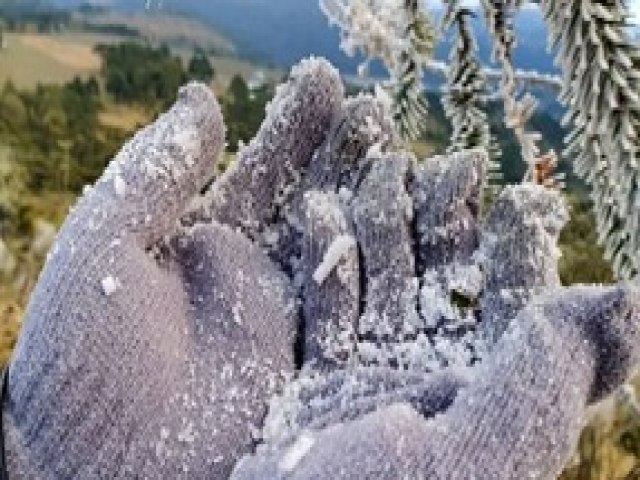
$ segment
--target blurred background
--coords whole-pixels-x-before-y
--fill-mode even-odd
[[[0,363],[7,362],[16,339],[31,290],[56,231],[85,185],[93,182],[126,139],[172,104],[179,86],[192,79],[208,83],[222,103],[228,130],[228,146],[220,169],[232,162],[239,144],[249,142],[261,123],[266,105],[291,65],[309,54],[325,56],[339,68],[350,91],[359,91],[385,75],[385,68],[373,63],[367,82],[355,76],[361,58],[348,58],[339,48],[339,33],[330,27],[316,0],[189,0],[173,1],[117,0],[88,3],[76,0],[0,0]],[[640,479],[640,411],[629,396],[619,395],[597,413],[592,424],[585,429],[578,452],[562,478],[570,480]],[[586,187],[572,175],[569,163],[561,161],[559,169],[567,174],[566,196],[572,208],[572,218],[561,237],[561,273],[563,282],[611,283],[612,272],[596,242],[595,229]],[[555,74],[551,53],[545,50],[546,29],[538,8],[529,6],[520,12],[516,23],[520,41],[515,58],[517,67]],[[451,131],[440,102],[442,79],[435,73],[426,78],[430,111],[425,131],[411,146],[421,159],[446,151]],[[524,169],[513,134],[504,128],[501,102],[489,103],[489,119],[502,149],[502,174],[504,183],[520,182]],[[542,103],[530,125],[543,134],[543,147],[561,151],[565,131],[559,122],[564,112],[552,93],[542,90],[534,92]],[[481,56],[488,63],[490,40],[484,28],[476,28]],[[445,37],[435,55],[440,60],[446,60],[451,41]],[[441,13],[441,5],[431,3],[435,18]],[[629,5],[640,14],[640,0]],[[473,22],[484,23],[481,14]]]

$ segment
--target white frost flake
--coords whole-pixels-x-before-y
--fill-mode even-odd
[[[279,468],[283,473],[291,473],[314,445],[315,441],[309,434],[303,433],[291,446],[279,462]]]
[[[114,188],[116,195],[120,197],[124,197],[126,193],[126,183],[123,178],[119,175],[115,175],[113,179]]]
[[[196,152],[198,148],[198,131],[194,128],[187,128],[175,134],[174,140],[176,144],[182,147],[184,154],[184,160],[187,167],[192,167],[194,164],[193,152]]]
[[[355,239],[350,235],[341,235],[335,238],[327,250],[322,261],[318,266],[313,274],[313,278],[316,283],[320,285],[322,284],[331,272],[347,254],[350,248],[352,248],[355,244]]]
[[[106,296],[110,296],[119,288],[120,284],[118,280],[112,276],[108,276],[103,279],[101,283],[103,291]]]

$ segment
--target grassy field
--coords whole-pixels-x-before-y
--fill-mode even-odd
[[[22,326],[23,315],[31,291],[38,277],[38,272],[49,244],[50,238],[36,249],[34,243],[27,245],[32,239],[13,239],[21,243],[18,251],[23,253],[15,259],[19,263],[21,274],[15,277],[15,282],[0,284],[0,366],[4,365],[8,360]],[[26,198],[22,198],[23,206],[33,212],[34,218],[45,219],[50,228],[58,228],[66,217],[70,208],[75,202],[75,196],[69,193],[49,192],[44,192],[38,195],[31,195]]]
[[[118,36],[80,32],[66,32],[57,34],[11,33],[6,34],[6,48],[0,50],[0,86],[10,80],[19,88],[33,89],[39,84],[60,84],[70,81],[76,76],[86,78],[99,72],[102,61],[93,48],[98,44],[122,42],[123,38]],[[259,67],[249,62],[227,55],[209,55],[216,74],[213,86],[218,93],[224,92],[233,76],[240,75],[249,82],[258,74],[267,79],[279,79],[282,75],[281,71]],[[191,49],[184,47],[176,47],[175,53],[187,61],[193,53]]]
[[[13,349],[22,325],[23,307],[13,298],[8,295],[0,295],[0,365],[5,365],[10,358]]]
[[[14,34],[5,34],[6,47],[0,51],[0,85],[10,80],[17,86],[21,88],[33,88],[39,83],[63,83],[72,80],[74,76],[87,77],[97,72],[100,68],[100,58],[93,50],[93,46],[97,43],[109,40],[103,37],[99,38],[83,34],[60,34],[56,35]]]

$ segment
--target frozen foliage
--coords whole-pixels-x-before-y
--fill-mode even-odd
[[[436,41],[434,29],[430,24],[427,12],[418,0],[320,0],[320,6],[331,23],[340,29],[341,47],[347,54],[352,56],[359,52],[365,56],[366,60],[359,70],[360,75],[366,75],[370,59],[381,59],[387,68],[390,78],[386,85],[390,90],[395,101],[394,117],[403,136],[413,138],[419,135],[426,119],[427,106],[423,91],[425,71],[436,72],[446,76],[451,67],[432,59],[432,52]],[[563,83],[559,77],[534,71],[516,70],[510,65],[508,74],[510,79],[507,85],[509,95],[515,95],[516,85],[541,86],[557,91]],[[505,80],[505,72],[484,67],[482,74],[492,81]],[[530,143],[531,138],[522,133],[520,137],[525,146],[524,154],[535,153]],[[516,120],[517,115],[527,117],[527,112],[517,111],[513,105],[510,121],[519,121],[523,126],[527,118]],[[499,28],[499,18],[495,18],[491,28]],[[503,2],[498,2],[495,8],[504,11]],[[512,2],[509,8],[513,9],[523,2]],[[446,2],[451,5],[459,2]],[[529,105],[524,103],[521,109]],[[527,98],[528,103],[533,98]]]
[[[365,76],[368,62],[372,59],[381,59],[392,77],[388,83],[395,102],[394,118],[402,135],[409,138],[417,137],[423,126],[427,109],[426,101],[423,95],[423,71],[432,54],[434,39],[433,29],[426,14],[420,10],[418,0],[320,0],[320,6],[332,24],[338,25],[341,33],[341,47],[350,57],[361,51],[367,60],[360,68],[359,73]]]
[[[502,69],[501,91],[504,102],[505,118],[506,125],[512,129],[520,146],[522,157],[527,167],[524,180],[533,183],[536,163],[540,154],[540,150],[537,144],[541,138],[539,133],[534,131],[527,131],[526,127],[537,106],[537,101],[530,93],[518,98],[518,84],[516,72],[513,62],[513,53],[516,46],[516,40],[513,22],[513,16],[522,2],[511,0],[482,0],[486,18],[487,27],[493,38],[493,59],[500,62]]]
[[[399,52],[399,70],[392,70],[391,83],[395,106],[394,117],[401,133],[406,138],[411,139],[418,138],[424,127],[427,113],[427,101],[423,94],[424,72],[425,65],[431,57],[434,49],[435,37],[429,18],[419,7],[419,0],[404,0],[407,19],[407,26],[405,32],[405,37],[409,42],[405,49]]]
[[[575,157],[576,171],[591,185],[600,242],[605,245],[608,257],[612,259],[614,268],[620,277],[634,276],[640,269],[640,168],[638,163],[640,141],[640,51],[627,32],[628,10],[624,3],[619,1],[605,2],[563,0],[540,2],[550,27],[549,44],[558,46],[557,64],[562,69],[564,82],[560,98],[569,109],[563,121],[574,126],[567,139],[566,154]]]
[[[443,101],[445,113],[451,123],[453,129],[448,152],[454,152],[479,147],[491,152],[493,157],[498,156],[497,144],[491,135],[488,118],[485,111],[487,91],[486,79],[476,56],[477,52],[477,44],[470,25],[470,16],[474,14],[469,9],[459,8],[456,2],[450,2],[444,22],[444,27],[448,29],[455,25],[456,35],[450,58],[450,66],[447,75],[447,85]],[[499,165],[491,162],[493,172],[499,170]]]
[[[404,1],[382,0],[359,0],[350,2],[338,0],[325,0],[320,3],[321,7],[331,22],[340,28],[342,37],[341,48],[348,54],[354,56],[359,50],[368,58],[380,57],[388,66],[395,66],[399,60],[396,52],[404,48],[408,40],[401,38],[407,29],[407,22]]]
[[[455,23],[456,35],[451,54],[449,71],[447,76],[448,84],[443,102],[446,114],[452,123],[453,129],[449,151],[456,151],[479,147],[488,147],[490,138],[486,113],[483,110],[486,92],[485,80],[482,74],[479,62],[476,57],[477,45],[469,21],[472,12],[466,9],[454,9],[446,14],[450,17],[445,23],[446,28],[450,28]]]

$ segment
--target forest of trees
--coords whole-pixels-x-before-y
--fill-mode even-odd
[[[158,48],[132,42],[113,45],[98,45],[97,50],[103,59],[103,75],[105,79],[106,90],[118,103],[140,102],[150,106],[160,103],[162,107],[170,104],[179,87],[187,81],[187,76],[181,59],[172,55],[168,47],[162,46]]]
[[[227,140],[230,151],[236,152],[239,144],[245,144],[250,141],[257,131],[264,116],[264,107],[273,95],[273,86],[266,85],[254,90],[250,90],[243,78],[237,75],[232,78],[229,88],[227,96],[223,101],[223,112],[227,128]]]

